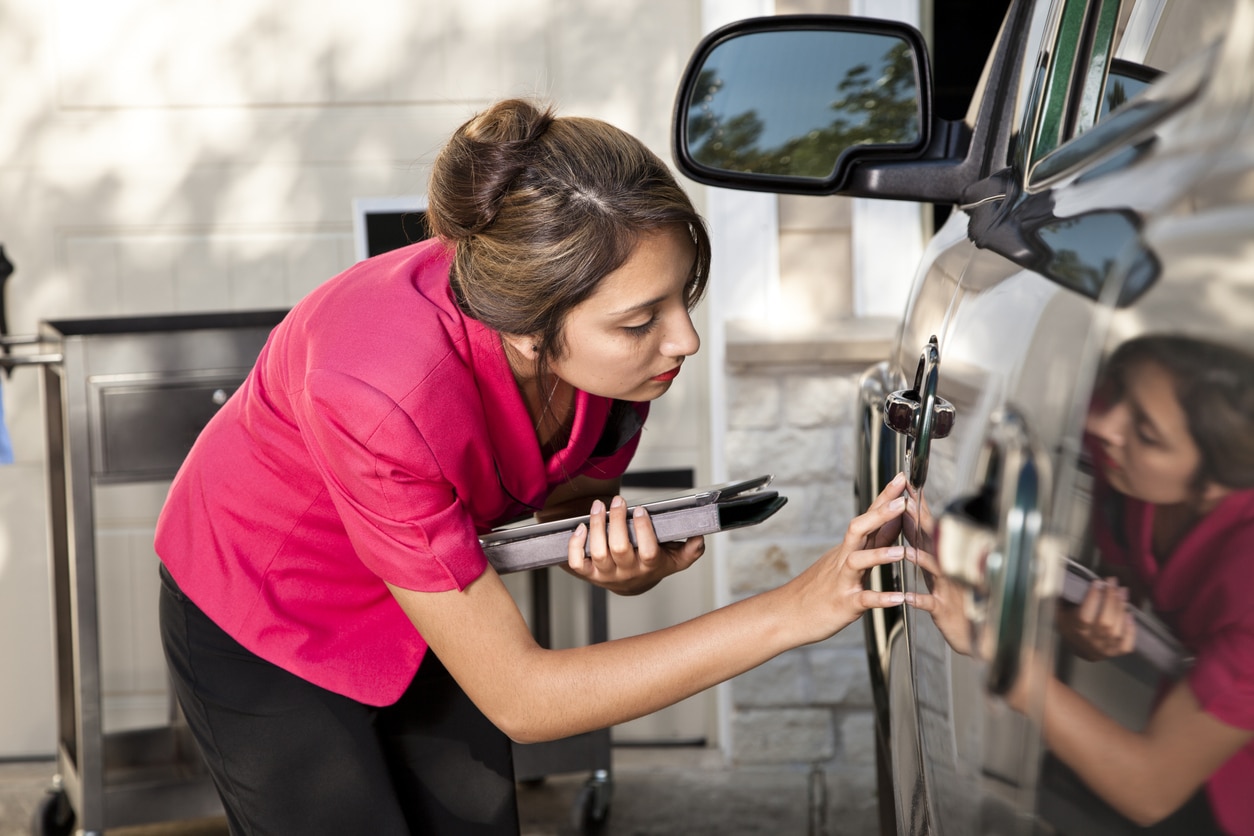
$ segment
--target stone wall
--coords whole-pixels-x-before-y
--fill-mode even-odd
[[[835,323],[824,333],[762,340],[733,337],[728,354],[728,428],[725,451],[732,479],[773,472],[775,486],[790,502],[765,524],[733,533],[724,549],[731,598],[738,599],[778,586],[801,571],[841,538],[854,512],[855,414],[858,375],[871,363],[888,354],[892,325],[877,321]],[[825,642],[790,651],[731,682],[732,760],[737,764],[813,770],[827,796],[827,821],[840,823],[838,833],[875,831],[875,764],[871,694],[860,621]]]

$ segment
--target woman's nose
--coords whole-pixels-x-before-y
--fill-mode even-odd
[[[674,324],[668,330],[662,344],[662,352],[668,356],[679,357],[685,357],[693,355],[700,349],[700,338],[692,322],[689,312],[685,309],[674,318]]]
[[[1122,443],[1124,435],[1124,428],[1127,422],[1128,412],[1122,402],[1118,402],[1104,409],[1090,413],[1086,421],[1086,430],[1103,443],[1115,445]]]

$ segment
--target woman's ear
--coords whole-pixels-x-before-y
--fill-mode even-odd
[[[1201,496],[1201,505],[1204,510],[1208,511],[1216,506],[1226,497],[1232,492],[1232,489],[1221,485],[1213,481],[1207,480],[1202,487]]]
[[[501,337],[506,346],[518,357],[527,361],[534,362],[539,356],[542,344],[538,336],[532,335],[518,335],[501,333]]]

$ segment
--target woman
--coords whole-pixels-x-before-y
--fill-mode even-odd
[[[205,429],[173,484],[158,526],[156,545],[163,564],[162,635],[179,699],[224,803],[233,833],[517,833],[509,739],[540,742],[615,724],[664,707],[756,666],[784,650],[831,636],[870,607],[899,604],[902,596],[862,590],[861,577],[869,566],[894,560],[903,480],[894,481],[830,552],[786,586],[662,631],[582,648],[549,651],[536,645],[510,594],[485,560],[477,535],[522,513],[592,513],[569,542],[568,571],[619,593],[639,593],[699,558],[704,540],[659,545],[645,513],[629,521],[616,484],[634,452],[650,401],[664,393],[699,344],[689,314],[705,288],[710,251],[703,223],[662,162],[635,139],[595,119],[560,118],[523,100],[501,102],[461,126],[434,162],[428,197],[432,240],[362,262],[314,291],[276,328],[244,385]]]
[[[1094,537],[1109,579],[1094,584],[1079,608],[1059,611],[1060,631],[1079,656],[1094,660],[1129,652],[1135,646],[1135,625],[1127,606],[1145,598],[1195,659],[1185,676],[1165,686],[1143,731],[1124,728],[1031,659],[1007,699],[1011,706],[1026,712],[1033,695],[1043,694],[1043,734],[1050,751],[1108,805],[1149,832],[1197,835],[1211,833],[1254,835],[1254,619],[1248,592],[1254,561],[1254,359],[1224,347],[1186,337],[1156,336],[1127,341],[1111,357],[1085,427],[1097,470]],[[943,588],[912,603],[932,613],[956,650],[970,652],[964,628],[953,615],[953,590]]]

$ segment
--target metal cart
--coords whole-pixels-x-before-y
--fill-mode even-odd
[[[171,479],[200,430],[248,373],[269,333],[286,312],[275,310],[209,314],[44,321],[37,336],[4,338],[5,348],[28,344],[38,353],[10,353],[0,359],[2,366],[32,365],[41,368],[46,427],[57,709],[57,774],[32,823],[36,836],[102,833],[106,828],[221,815],[220,801],[171,696],[169,725],[107,733],[103,725],[94,492],[102,485]]]
[[[572,804],[571,823],[575,832],[589,836],[603,831],[606,827],[613,797],[611,730],[606,728],[546,743],[532,744],[514,744],[515,778],[523,782],[541,781],[545,776],[589,770],[589,775]],[[545,648],[552,645],[552,603],[550,569],[531,570],[529,577],[531,629],[538,643]],[[693,470],[684,468],[672,470],[635,470],[623,475],[622,484],[624,490],[649,491],[670,491],[692,488],[695,483]],[[587,639],[590,644],[608,641],[608,594],[605,589],[588,585]]]

